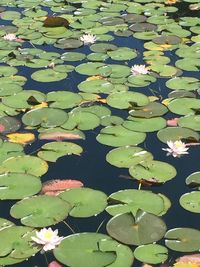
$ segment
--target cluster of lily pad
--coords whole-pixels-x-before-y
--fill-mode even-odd
[[[147,190],[126,189],[115,192],[108,196],[103,192],[87,187],[65,189],[56,195],[42,194],[42,177],[48,170],[49,162],[55,162],[61,157],[72,155],[82,156],[83,148],[76,143],[76,139],[86,139],[84,131],[97,130],[96,141],[112,148],[106,155],[106,161],[115,167],[128,169],[130,176],[141,184],[145,181],[151,184],[162,184],[176,177],[177,172],[174,166],[166,162],[160,161],[149,151],[144,148],[143,144],[148,134],[154,132],[162,143],[182,141],[187,145],[198,144],[199,140],[200,102],[198,95],[200,80],[192,76],[199,72],[200,62],[200,17],[185,16],[176,18],[180,5],[178,1],[160,0],[113,1],[47,0],[26,0],[1,0],[0,13],[2,24],[0,28],[0,135],[0,201],[17,200],[10,210],[10,216],[19,221],[19,225],[0,217],[0,240],[5,240],[0,245],[0,266],[14,265],[23,261],[41,251],[42,247],[34,242],[37,230],[62,222],[69,216],[80,219],[95,216],[105,210],[111,217],[106,224],[107,234],[95,233],[79,233],[66,236],[53,251],[55,258],[66,266],[79,267],[84,263],[84,267],[131,267],[135,258],[142,262],[153,264],[165,262],[168,257],[168,249],[180,252],[191,252],[200,250],[200,231],[188,227],[168,229],[162,217],[171,208],[171,202],[167,196]],[[180,196],[180,206],[191,212],[200,213],[199,171],[188,176],[185,183],[197,186],[197,190]],[[40,139],[46,142],[32,155],[26,155],[24,147]],[[184,0],[187,11],[196,12],[200,7],[198,0]],[[28,70],[30,77],[41,89],[37,90],[26,89],[28,77],[23,76],[23,70]],[[48,91],[48,83],[66,82],[65,90]],[[161,92],[156,83],[162,79],[163,91],[171,90],[166,99],[162,100]],[[74,75],[79,75],[81,82],[72,89],[69,84]],[[167,116],[177,116],[176,126],[169,126]],[[140,42],[141,52],[135,49],[134,42]],[[124,42],[123,46],[116,45],[120,39]],[[157,243],[164,238],[165,246]],[[150,89],[151,83],[156,90]],[[89,39],[85,39],[89,33]]]

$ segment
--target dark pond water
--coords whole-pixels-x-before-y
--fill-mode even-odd
[[[85,187],[96,189],[104,192],[108,195],[119,190],[128,189],[138,189],[138,183],[131,179],[121,178],[124,176],[129,176],[128,169],[115,167],[106,162],[106,154],[113,148],[101,144],[96,141],[96,137],[102,127],[98,127],[93,130],[85,131],[86,140],[74,141],[83,148],[83,152],[80,157],[74,156],[66,156],[58,159],[56,163],[49,163],[49,170],[42,178],[42,182],[54,179],[74,179],[81,180]],[[186,177],[194,172],[199,171],[199,147],[195,146],[190,149],[190,153],[180,158],[166,157],[166,153],[161,149],[167,146],[160,142],[156,136],[156,133],[148,133],[145,141],[140,146],[151,152],[156,160],[163,161],[171,164],[176,168],[177,172],[176,178],[162,185],[142,186],[142,190],[151,190],[156,193],[161,193],[167,196],[172,202],[172,206],[163,217],[168,229],[179,227],[184,227],[199,228],[199,214],[190,212],[183,209],[179,204],[179,200],[180,196],[189,191],[185,183]],[[24,88],[26,90],[38,90],[44,93],[54,91],[67,90],[78,93],[77,86],[81,81],[85,80],[85,76],[79,74],[75,72],[70,73],[67,79],[53,83],[45,83],[44,85],[31,79],[31,74],[39,69],[35,69],[18,66],[18,75],[26,76],[28,80]],[[105,211],[96,216],[90,218],[78,219],[70,217],[66,220],[76,233],[87,232],[95,232],[106,233],[106,224],[110,217]],[[115,36],[115,38],[111,43],[121,47],[126,46],[139,50],[139,56],[132,60],[128,61],[128,65],[139,64],[143,64],[142,55],[144,49],[142,40],[136,39],[122,38]],[[170,91],[165,84],[168,78],[160,78],[153,84],[146,87],[138,88],[134,88],[134,91],[140,92],[146,95],[152,95],[152,89],[156,91],[156,95],[162,95],[163,99],[167,98]],[[13,266],[30,267],[36,266],[41,267],[47,266],[47,261],[49,262],[54,259],[51,253],[47,253],[46,258],[38,252],[37,256],[31,258],[27,261],[15,265]],[[19,224],[19,221],[13,219],[9,214],[10,208],[16,201],[0,201],[1,217],[6,218]],[[198,13],[189,11],[187,2],[175,5],[179,8],[179,12],[170,16],[177,20],[180,16],[198,16]],[[37,141],[29,145],[25,146],[25,153],[33,155],[46,141]],[[62,222],[56,225],[59,230],[59,235],[68,235],[72,233],[69,228]],[[63,53],[63,50],[43,44],[42,49],[47,51]],[[125,118],[128,110],[122,111],[110,108],[113,115],[117,115]],[[173,262],[175,258],[182,254],[170,251],[168,262]],[[171,58],[172,65],[177,60],[177,56],[171,51],[164,53]],[[185,71],[182,76],[189,76],[199,78],[199,72],[189,72]],[[85,46],[78,49],[72,50],[77,52],[90,53],[89,47]],[[11,21],[0,20],[1,25],[11,24]],[[28,42],[24,42],[23,47],[33,47]],[[172,118],[174,115],[167,113],[166,118]],[[20,10],[22,9],[8,7],[8,10]],[[142,264],[135,260],[134,266],[138,266]],[[106,63],[116,63],[116,61],[111,60],[107,60]],[[162,239],[158,244],[165,244]],[[81,63],[74,63],[75,66]]]

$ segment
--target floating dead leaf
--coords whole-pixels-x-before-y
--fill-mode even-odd
[[[67,28],[68,28],[69,24],[68,20],[65,19],[61,17],[48,16],[44,21],[44,25],[42,26],[47,27],[58,27],[63,26]]]
[[[159,100],[159,98],[155,96],[148,96],[148,98],[150,102],[155,102],[153,101]]]
[[[68,140],[72,140],[83,139],[83,137],[77,133],[73,133],[59,132],[51,132],[47,133],[42,133],[39,135],[39,139],[42,140],[54,140],[59,141]]]
[[[173,5],[179,2],[179,0],[166,0],[165,3],[167,5]]]
[[[54,179],[56,180],[51,180],[44,183],[43,184],[42,188],[40,193],[42,194],[49,195],[57,195],[61,192],[67,189],[74,188],[84,187],[82,182],[78,180],[64,179],[63,180],[59,179]]]
[[[31,107],[31,109],[43,108],[48,107],[48,103],[47,102],[43,102],[40,104],[38,104]]]
[[[61,267],[63,266],[56,261],[52,261],[52,262],[48,264],[48,267]]]
[[[35,138],[34,134],[30,133],[10,133],[12,134],[7,134],[6,137],[7,137],[9,142],[20,144],[28,144],[34,141],[35,139]]]
[[[177,126],[178,124],[178,118],[175,118],[167,120],[167,126]]]
[[[95,75],[97,76],[91,76],[86,79],[86,81],[99,80],[105,80],[106,78],[99,75]]]

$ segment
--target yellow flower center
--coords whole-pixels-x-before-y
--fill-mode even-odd
[[[44,237],[47,239],[51,239],[53,237],[53,233],[49,231],[48,231],[44,233]]]

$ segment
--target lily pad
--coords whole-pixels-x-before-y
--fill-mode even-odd
[[[200,131],[200,115],[188,115],[190,116],[185,116],[178,119],[178,125],[181,127],[189,128],[196,131]]]
[[[151,118],[140,118],[129,116],[128,118],[129,120],[124,121],[123,126],[124,127],[130,130],[142,132],[152,132],[157,131],[165,127],[166,125],[166,120],[161,117]]]
[[[110,220],[107,224],[107,230],[110,236],[121,242],[125,244],[132,245],[142,245],[158,241],[163,237],[166,231],[166,226],[163,220],[158,217],[157,216],[140,210],[137,213],[135,217],[129,213],[121,214],[117,215]]]
[[[19,226],[11,226],[0,231],[0,239],[5,241],[0,243],[0,249],[0,264],[3,264],[4,260],[7,266],[6,261],[9,262],[9,259],[11,263],[13,258],[13,263],[10,264],[12,264],[25,259],[31,256],[39,251],[39,247],[33,246],[31,241],[31,236],[35,235],[35,230],[29,227]],[[7,258],[8,256],[10,259]]]
[[[47,94],[47,98],[46,101],[49,102],[50,102],[49,107],[55,108],[66,109],[74,107],[81,103],[82,99],[82,98],[79,94],[71,92],[62,91],[56,92],[55,91]]]
[[[62,125],[62,128],[69,130],[72,130],[76,128],[76,127],[81,130],[88,130],[96,128],[100,123],[100,118],[96,115],[90,112],[79,110],[74,110],[68,114],[69,116],[68,120]]]
[[[141,106],[147,105],[149,102],[149,100],[147,96],[143,94],[135,92],[131,92],[123,91],[122,92],[118,92],[110,94],[107,98],[107,103],[112,107],[120,109],[127,109],[136,106],[136,107]]]
[[[41,125],[43,127],[47,128],[59,126],[61,125],[67,120],[68,116],[66,112],[62,110],[53,108],[37,108],[39,109],[35,109],[31,110],[23,115],[22,120],[22,121],[25,125],[32,126],[37,126]]]
[[[136,145],[142,143],[145,139],[146,138],[146,134],[132,131],[129,130],[120,125],[118,126],[108,126],[105,128],[101,130],[96,139],[97,139],[97,141],[103,144],[110,146],[119,147],[117,146]]]
[[[165,236],[165,245],[172,250],[176,251],[185,252],[189,252],[198,251],[200,248],[200,231],[192,228],[175,228],[168,231]]]
[[[49,142],[51,143],[44,144],[41,148],[41,150],[37,153],[38,157],[44,160],[52,162],[56,162],[58,158],[62,157],[66,155],[72,155],[72,154],[80,156],[83,150],[82,149],[79,145],[69,142]]]
[[[136,57],[137,57],[137,53],[133,50],[127,47],[121,47],[113,51],[108,51],[107,53],[111,59],[116,60],[130,60]]]
[[[116,148],[112,150],[106,155],[106,159],[110,164],[120,168],[128,168],[134,165],[136,165],[146,161],[150,161],[153,160],[153,155],[149,152],[148,152],[143,149],[139,147],[127,146],[124,147]]]
[[[99,79],[101,80],[97,80],[85,81],[82,82],[78,85],[78,89],[83,92],[94,93],[102,93],[107,94],[111,93],[114,88],[114,85],[108,81],[107,80]]]
[[[55,71],[51,69],[48,69],[44,70],[39,70],[33,73],[31,76],[32,79],[38,82],[54,82],[62,80],[66,78],[67,77],[67,73],[66,73]]]
[[[101,250],[99,245],[102,241],[106,242],[112,240],[109,236],[98,233],[80,233],[78,234],[70,235],[65,238],[58,247],[54,249],[53,253],[57,260],[58,260],[62,263],[71,267],[81,267],[84,261],[84,267],[99,267],[108,266],[116,260],[116,255],[114,251],[105,251],[107,252]]]
[[[161,116],[168,112],[168,111],[167,107],[162,104],[155,102],[151,102],[147,105],[142,107],[136,109],[136,108],[130,111],[129,113],[131,116],[145,118],[151,118]]]
[[[150,264],[155,264],[162,263],[166,261],[168,257],[168,249],[163,246],[156,244],[147,244],[149,245],[144,245],[140,246],[135,249],[134,254],[135,258],[140,261],[143,262]]]
[[[4,174],[0,175],[0,199],[2,200],[15,199],[22,199],[26,197],[31,196],[39,192],[41,188],[41,182],[39,178],[32,175],[20,173],[7,173],[9,174]]]
[[[199,88],[200,84],[199,80],[197,78],[189,77],[176,77],[171,79],[166,82],[166,86],[171,89],[176,90],[186,90],[191,91],[195,90]]]
[[[180,140],[182,141],[187,140],[193,140],[198,141],[199,139],[199,134],[196,132],[190,129],[181,127],[168,127],[164,129],[161,129],[157,134],[158,139],[162,142],[165,143],[167,143],[167,141],[171,141],[170,140],[174,142]]]
[[[132,177],[138,180],[142,180],[143,179],[149,181],[154,181],[160,183],[165,183],[165,182],[170,180],[175,177],[177,173],[175,168],[171,165],[165,162],[153,160],[154,161],[143,162],[137,165],[133,166],[130,167],[129,172]]]
[[[110,215],[114,216],[120,214],[129,212],[133,214],[134,215],[136,215],[138,210],[140,209],[146,212],[147,212],[160,216],[165,209],[164,204],[163,198],[158,194],[156,194],[150,191],[139,190],[133,189],[125,189],[127,190],[122,190],[114,193],[109,196],[108,201],[109,204],[106,210]]]
[[[192,191],[194,192],[187,193],[181,196],[180,200],[179,201],[180,205],[185,209],[191,212],[198,213],[200,213],[200,192],[198,191]]]
[[[200,172],[195,172],[191,174],[186,178],[186,184],[190,186],[191,184],[191,186],[195,185],[199,185],[200,183]]]
[[[106,77],[110,75],[112,71],[111,67],[102,63],[97,62],[99,63],[88,62],[90,63],[85,63],[78,65],[75,69],[75,71],[79,73],[79,74],[92,76],[93,75],[98,75]]]
[[[88,188],[74,188],[69,190],[68,190],[60,194],[59,195],[60,198],[70,203],[71,207],[72,207],[69,214],[73,217],[79,217],[77,218],[84,217],[89,217],[97,215],[105,209],[107,205],[107,197],[103,192],[95,190]]]
[[[17,219],[20,219],[22,224],[33,227],[45,227],[51,225],[53,225],[65,219],[67,216],[71,208],[69,204],[65,201],[64,201],[59,198],[54,196],[49,196],[44,195],[40,196],[36,196],[28,198],[26,198],[18,202],[11,207],[10,212],[11,216]]]
[[[8,158],[7,160],[3,161],[1,165],[0,166],[0,173],[11,173],[15,172],[25,174],[29,174],[35,176],[41,176],[47,172],[48,168],[48,164],[43,160],[39,158],[34,156],[24,155],[25,156],[20,156]]]
[[[170,102],[168,106],[168,107],[170,111],[176,114],[183,115],[198,115],[198,113],[200,110],[200,99],[190,98],[184,98],[184,97],[182,98],[175,99],[171,101]]]
[[[6,134],[16,132],[21,126],[21,125],[20,121],[15,118],[7,116],[3,116],[5,117],[0,117],[0,133],[5,135]]]

